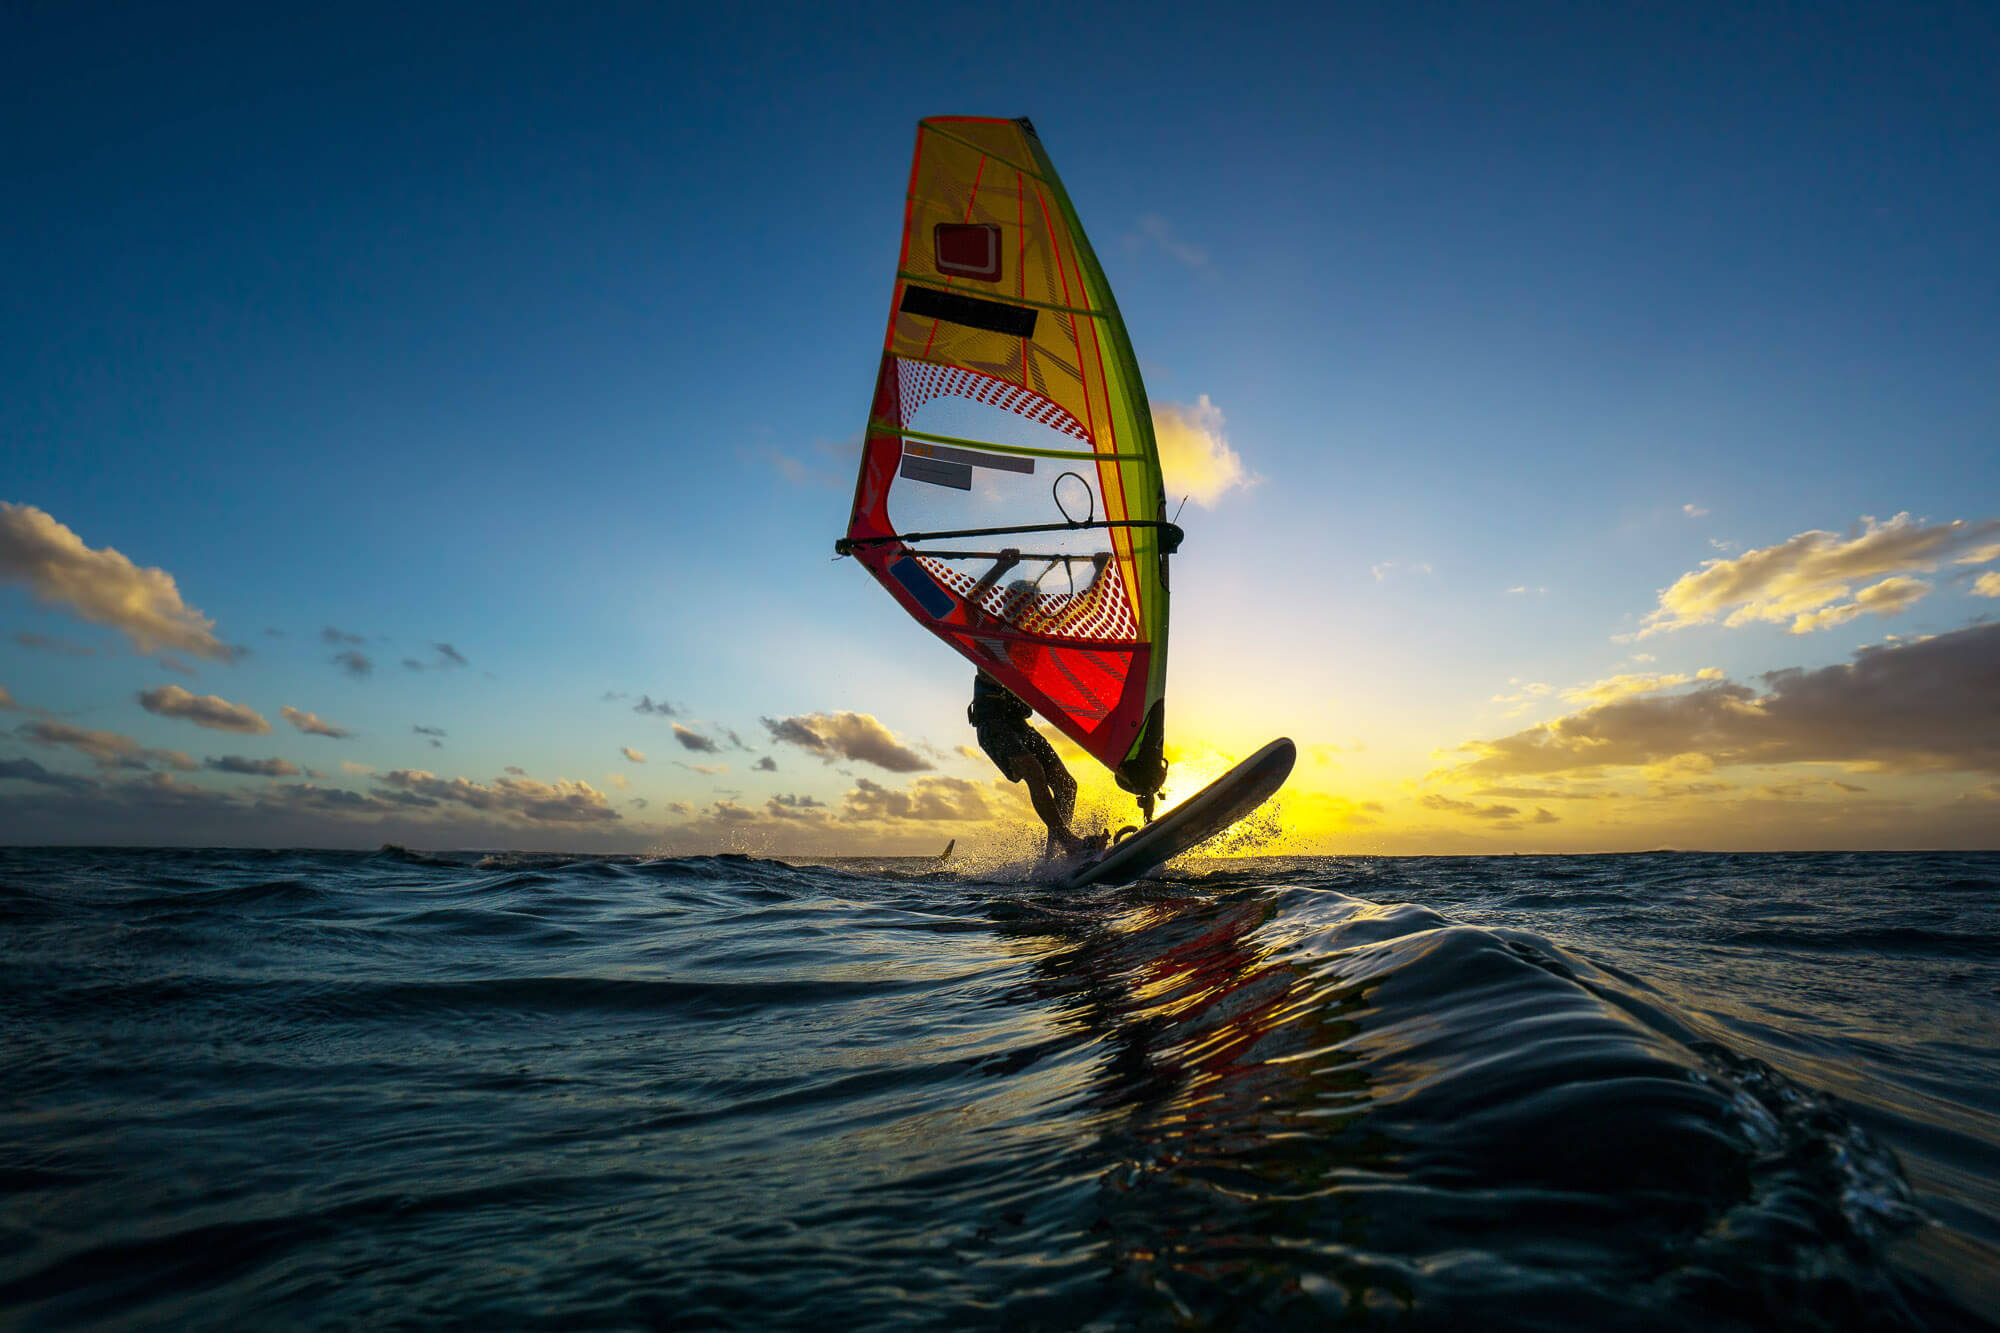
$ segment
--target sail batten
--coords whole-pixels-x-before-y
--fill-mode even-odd
[[[886,334],[847,534],[838,548],[859,558],[914,619],[1004,684],[1144,799],[1162,780],[1167,608],[1166,560],[1179,538],[1167,520],[1145,391],[1118,308],[1065,190],[1028,121],[937,117],[919,123]],[[1010,569],[996,552],[927,552],[916,543],[929,538],[1037,533],[1037,553]]]

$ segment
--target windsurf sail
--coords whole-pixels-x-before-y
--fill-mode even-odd
[[[847,534],[835,550],[858,558],[913,618],[1002,684],[1109,769],[1148,812],[1166,773],[1162,751],[1168,635],[1168,558],[1182,534],[1165,516],[1161,474],[1144,384],[1109,285],[1035,130],[1027,120],[949,117],[919,123],[889,320]]]

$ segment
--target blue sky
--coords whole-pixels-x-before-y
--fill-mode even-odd
[[[1807,634],[1780,620],[1701,624],[1624,642],[1683,575],[1818,531],[1847,542],[1902,513],[1917,530],[2000,518],[1999,17],[1990,6],[1516,7],[1194,8],[771,8],[751,17],[640,6],[290,9],[49,7],[8,19],[0,157],[17,203],[0,216],[0,497],[170,577],[241,660],[179,659],[191,678],[13,567],[0,590],[1,755],[94,787],[0,779],[0,838],[82,840],[413,840],[910,849],[949,833],[952,820],[869,818],[854,785],[960,781],[958,813],[1021,814],[963,746],[964,670],[829,548],[841,529],[888,296],[914,124],[924,114],[1032,115],[1116,287],[1155,405],[1209,402],[1254,482],[1184,515],[1170,702],[1190,748],[1238,755],[1280,732],[1341,755],[1301,769],[1296,823],[1327,851],[1587,847],[1721,828],[1767,846],[1836,826],[1964,839],[1996,776],[1985,750],[1905,762],[1812,809],[1750,795],[1771,773],[1675,803],[1662,761],[1604,777],[1654,801],[1657,819],[1527,822],[1422,803],[1483,798],[1441,783],[1439,754],[1578,713],[1559,693],[1622,673],[1719,671],[1754,690],[1765,671],[1842,668],[1865,646],[1966,632],[1991,614],[1972,537],[1897,572],[1926,591]],[[200,790],[167,815],[117,785],[139,775],[19,730],[47,717],[191,756],[282,758],[362,797],[381,773],[587,783],[619,817],[551,826],[446,803],[457,824],[272,813],[265,779],[183,769],[149,775]],[[928,759],[916,777],[785,748],[761,720],[856,713]],[[134,701],[169,683],[255,709],[275,731],[219,734]],[[819,824],[723,816],[782,794],[821,801]],[[337,742],[282,726],[289,705],[355,733]],[[1822,746],[1812,777],[1886,771]],[[1972,711],[2000,714],[1970,639]],[[747,748],[688,751],[673,723]],[[673,719],[605,694],[670,701]]]

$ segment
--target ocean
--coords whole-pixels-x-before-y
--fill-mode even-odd
[[[2000,854],[1697,854],[1197,860],[1140,884],[1058,894],[1015,867],[856,860],[797,865],[738,856],[664,860],[526,854],[0,848],[0,1328],[849,1328],[2000,1329]]]

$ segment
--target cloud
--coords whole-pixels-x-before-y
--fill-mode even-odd
[[[1992,598],[2000,598],[2000,571],[1982,573],[1972,586],[1971,591],[1974,595]]]
[[[764,756],[753,766],[756,771],[774,772],[778,771],[778,767],[772,757]]]
[[[198,675],[197,671],[191,666],[167,654],[161,654],[155,658],[156,664],[162,668],[191,677]]]
[[[628,746],[621,747],[621,752],[628,761],[635,763],[646,763],[646,757],[644,753]]]
[[[428,663],[413,657],[405,657],[401,663],[406,669],[419,672],[429,669],[446,669],[467,667],[470,662],[449,643],[434,642],[430,645],[438,660]]]
[[[344,631],[332,626],[322,628],[320,636],[323,642],[337,646],[343,644],[358,646],[366,642],[365,636]]]
[[[1568,800],[1617,799],[1620,794],[1615,791],[1584,789],[1567,790],[1558,788],[1542,787],[1500,786],[1480,788],[1471,793],[1476,796],[1494,796],[1513,799],[1534,800],[1547,800],[1551,799]]]
[[[18,711],[21,707],[4,685],[0,685],[0,711]]]
[[[239,650],[214,637],[214,621],[183,602],[172,576],[157,567],[141,568],[113,548],[90,549],[75,533],[39,508],[0,501],[0,577],[23,582],[44,604],[65,605],[84,619],[113,627],[126,635],[138,652],[149,654],[168,648],[226,663],[235,660]]]
[[[74,749],[104,766],[145,770],[156,764],[182,771],[193,770],[197,765],[183,752],[142,747],[133,739],[113,732],[83,729],[67,723],[44,721],[24,724],[16,729],[16,734],[38,744],[64,746]]]
[[[1789,631],[1799,635],[1840,624],[1866,613],[1888,616],[1899,614],[1931,591],[1931,585],[1923,580],[1903,577],[1893,577],[1861,590],[1853,603],[1828,607],[1798,616]]]
[[[1164,218],[1156,214],[1144,214],[1138,220],[1138,233],[1128,237],[1128,242],[1143,245],[1149,242],[1171,257],[1190,268],[1203,269],[1208,265],[1208,256],[1202,248],[1181,240]]]
[[[1766,784],[1758,789],[1760,793],[1781,798],[1792,798],[1810,795],[1815,788],[1825,788],[1848,794],[1866,793],[1868,789],[1862,786],[1831,779],[1805,779],[1800,781],[1777,784]]]
[[[13,635],[14,641],[26,648],[61,656],[79,657],[96,655],[96,649],[91,646],[64,639],[23,631]]]
[[[2000,772],[2000,624],[1985,624],[1904,643],[1863,647],[1849,662],[1811,670],[1795,668],[1765,673],[1763,695],[1744,685],[1712,680],[1682,695],[1650,694],[1601,704],[1497,740],[1473,742],[1465,748],[1475,756],[1441,775],[1460,780],[1503,778],[1694,760],[1702,767],[1737,764],[1836,763],[1895,772],[1950,771]]]
[[[851,489],[853,482],[853,459],[859,455],[862,441],[860,433],[842,440],[816,439],[811,444],[811,457],[801,459],[767,446],[760,447],[756,452],[765,463],[774,468],[787,483],[797,486],[837,490]]]
[[[331,788],[305,783],[272,786],[258,796],[256,807],[261,810],[279,810],[340,815],[382,815],[394,812],[400,807],[432,808],[438,803],[427,800],[402,800],[393,792],[365,795],[340,788]]]
[[[504,772],[517,776],[526,776],[526,772],[523,768],[513,765],[509,765],[504,768]]]
[[[702,734],[675,722],[671,727],[675,739],[687,750],[703,753],[718,753],[720,748],[715,741]]]
[[[797,822],[825,819],[827,811],[824,803],[806,795],[781,794],[772,796],[766,803],[766,810],[772,817]]]
[[[1229,490],[1254,486],[1261,478],[1247,472],[1241,459],[1226,440],[1224,416],[1204,394],[1192,405],[1161,403],[1153,405],[1152,417],[1159,458],[1168,498],[1184,495],[1201,507],[1211,507]]]
[[[342,760],[339,766],[342,772],[352,775],[370,775],[375,771],[372,765],[350,760]]]
[[[758,817],[756,812],[730,801],[722,800],[712,804],[710,811],[716,819],[725,822],[746,822],[755,821]]]
[[[1592,683],[1563,690],[1562,697],[1566,702],[1593,705],[1609,703],[1620,699],[1664,690],[1699,681],[1716,681],[1725,678],[1720,668],[1702,668],[1694,674],[1636,673],[1615,675]]]
[[[1453,799],[1436,794],[1427,794],[1420,799],[1419,804],[1428,809],[1485,821],[1496,830],[1511,831],[1522,827],[1521,813],[1517,807],[1498,804],[1481,806],[1474,802]],[[1537,807],[1533,815],[1525,821],[1530,824],[1543,825],[1560,822],[1560,818],[1545,808]]]
[[[76,794],[92,791],[97,785],[89,780],[52,771],[29,759],[0,761],[0,779],[9,779],[45,785]]]
[[[336,739],[345,739],[353,733],[319,718],[314,714],[286,705],[280,708],[281,717],[292,724],[300,732],[311,735],[318,735]]]
[[[1529,712],[1541,701],[1554,693],[1554,686],[1541,682],[1522,682],[1517,678],[1510,678],[1508,683],[1519,687],[1514,693],[1492,696],[1490,701],[1510,706],[1503,716],[1512,717]]]
[[[413,724],[412,733],[438,739],[445,738],[448,734],[443,728]]]
[[[971,821],[992,818],[981,784],[961,778],[935,776],[915,778],[904,791],[889,790],[865,778],[857,779],[855,788],[844,794],[841,815],[844,820],[889,821]]]
[[[665,716],[676,716],[680,710],[665,701],[653,702],[648,695],[642,695],[640,701],[632,708],[635,713]]]
[[[1699,518],[1707,516],[1710,512],[1707,508],[1699,507],[1691,503],[1682,505],[1683,513],[1690,518]]]
[[[177,685],[167,685],[141,692],[137,697],[143,708],[158,715],[190,721],[204,728],[246,734],[268,734],[272,729],[267,720],[250,708],[229,702],[215,695],[198,696]]]
[[[814,714],[775,719],[767,717],[761,720],[775,740],[802,748],[820,756],[826,762],[842,759],[871,764],[891,772],[904,773],[931,770],[934,766],[900,742],[890,730],[870,715],[845,711],[832,714]]]
[[[444,779],[423,770],[393,770],[380,779],[388,787],[439,802],[455,802],[483,812],[547,823],[581,823],[616,820],[621,817],[611,808],[605,795],[585,782],[562,779],[551,785],[516,777],[501,777],[489,787],[463,778]]]
[[[1817,530],[1800,533],[1779,546],[1751,550],[1733,559],[1712,559],[1659,593],[1659,606],[1643,620],[1636,639],[1721,619],[1726,626],[1791,621],[1793,633],[1806,633],[1868,613],[1895,615],[1930,589],[1913,579],[1884,579],[1848,603],[1852,582],[1890,575],[1934,571],[1941,560],[1978,554],[2000,529],[2000,520],[1924,525],[1903,512],[1884,523],[1865,516],[1861,533],[1847,538]]]
[[[1516,807],[1497,804],[1480,806],[1473,802],[1453,799],[1437,794],[1427,794],[1421,798],[1419,804],[1430,810],[1459,814],[1469,817],[1492,820],[1504,820],[1516,817],[1521,813]]]
[[[364,654],[356,650],[349,649],[336,654],[331,660],[351,676],[358,678],[365,678],[373,672],[374,662]]]
[[[212,770],[234,774],[255,775],[275,778],[280,777],[297,776],[300,771],[297,766],[281,758],[253,759],[237,756],[225,756],[218,758],[210,756],[203,766]]]

